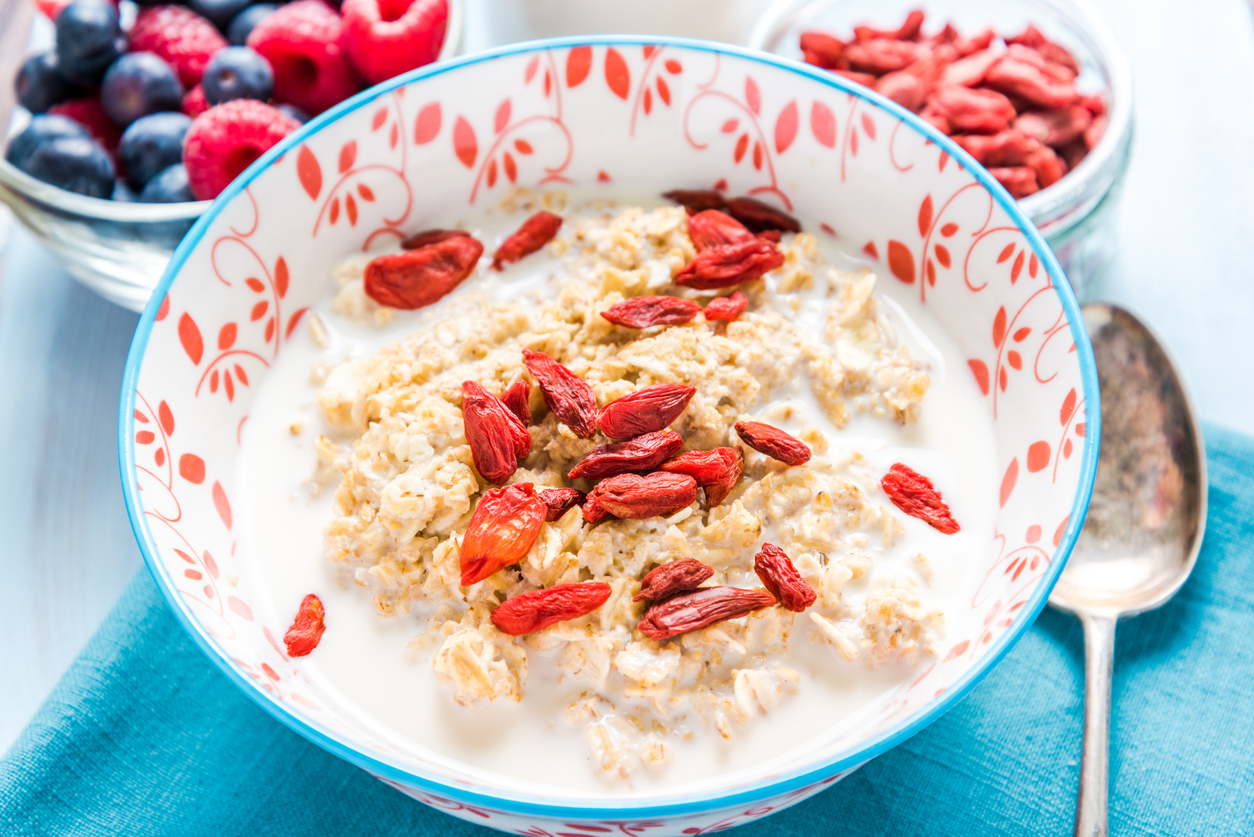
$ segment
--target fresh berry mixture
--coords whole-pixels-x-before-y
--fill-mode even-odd
[[[1106,101],[1099,95],[1084,95],[1075,85],[1081,66],[1066,48],[1049,40],[1031,24],[1022,33],[999,40],[990,28],[966,38],[950,25],[932,36],[922,35],[923,12],[915,10],[896,30],[884,31],[865,26],[854,27],[854,38],[845,41],[826,33],[812,31],[801,34],[800,44],[805,60],[870,87],[912,111],[951,137],[981,164],[1016,198],[1023,198],[1053,184],[1078,165],[1100,140],[1106,124]]]
[[[128,0],[130,13],[120,14],[117,0],[32,0],[55,25],[56,48],[27,56],[13,81],[18,102],[32,118],[10,141],[4,155],[9,164],[54,186],[98,198],[129,202],[181,202],[213,198],[253,161],[304,122],[372,84],[434,61],[445,38],[448,0],[350,0],[343,5],[332,0],[298,0],[285,4],[240,0]],[[1059,131],[1056,126],[1027,126],[1033,130]],[[135,20],[126,32],[120,20]]]

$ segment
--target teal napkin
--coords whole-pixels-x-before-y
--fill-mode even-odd
[[[492,832],[429,809],[307,742],[269,717],[219,674],[176,624],[147,573],[141,573],[0,765],[0,832],[6,834],[143,835],[428,835],[485,837]],[[1111,832],[1115,835],[1230,835],[1254,831],[1254,439],[1209,427],[1210,516],[1201,558],[1190,581],[1167,606],[1119,625],[1111,751]],[[1082,638],[1076,621],[1047,609],[1013,651],[965,701],[923,731],[817,797],[737,831],[746,837],[808,837],[848,835],[1029,835],[1070,834],[1081,747]]]

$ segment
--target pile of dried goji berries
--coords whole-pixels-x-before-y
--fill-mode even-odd
[[[1069,50],[1048,40],[1031,24],[1022,33],[1005,38],[1002,50],[992,29],[964,38],[950,24],[933,36],[922,36],[923,12],[916,9],[896,31],[857,26],[850,42],[816,31],[803,33],[799,41],[806,61],[864,84],[916,113],[957,142],[991,172],[1014,197],[1021,198],[1052,185],[1072,169],[1094,148],[1105,130],[1107,106],[1101,95],[1082,95],[1074,85],[1080,66]]]

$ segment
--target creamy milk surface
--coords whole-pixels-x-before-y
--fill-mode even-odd
[[[555,293],[551,276],[558,262],[541,250],[500,273],[480,270],[444,301],[419,312],[400,312],[384,327],[352,322],[330,311],[331,287],[316,310],[330,337],[327,348],[317,345],[306,323],[296,330],[260,387],[243,430],[235,487],[242,534],[237,553],[255,570],[254,589],[264,591],[264,622],[283,628],[290,623],[304,594],[315,592],[326,606],[326,632],[316,650],[301,663],[306,677],[327,702],[365,722],[395,750],[525,792],[558,789],[567,796],[651,795],[699,789],[741,771],[759,776],[843,737],[850,746],[859,739],[859,720],[916,678],[933,660],[923,655],[916,666],[899,663],[875,670],[840,659],[829,645],[811,641],[810,620],[798,613],[783,663],[801,674],[801,685],[776,711],[737,726],[727,742],[696,716],[673,725],[667,740],[672,756],[659,768],[638,771],[627,779],[607,779],[592,769],[582,730],[565,722],[564,711],[579,684],[560,684],[555,652],[530,651],[522,703],[495,703],[472,710],[457,705],[431,669],[432,647],[416,652],[409,644],[423,629],[428,612],[384,617],[375,611],[368,590],[340,582],[338,568],[324,558],[322,530],[333,515],[334,484],[314,495],[308,482],[316,464],[313,439],[331,431],[317,404],[311,370],[320,364],[362,357],[439,319],[443,306],[477,292],[531,306]],[[928,366],[931,384],[915,422],[905,426],[857,412],[843,430],[830,424],[803,381],[791,392],[772,391],[772,402],[787,401],[797,416],[787,427],[818,426],[830,440],[829,457],[844,449],[860,451],[876,474],[901,461],[933,479],[963,530],[944,536],[923,522],[899,513],[906,532],[890,549],[875,552],[872,572],[846,585],[845,598],[856,603],[884,572],[916,573],[915,555],[926,554],[930,573],[923,573],[919,592],[925,604],[944,611],[948,635],[954,635],[993,543],[997,480],[991,418],[957,345],[917,299],[917,290],[881,273],[876,293],[899,341]],[[429,226],[462,226],[485,243],[485,257],[526,215],[492,212],[446,219]],[[867,264],[840,251],[838,239],[818,234],[823,256],[844,269]],[[817,298],[796,315],[802,330],[822,335],[824,307]]]

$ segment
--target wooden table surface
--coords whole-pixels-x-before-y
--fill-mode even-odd
[[[6,749],[105,615],[141,562],[125,513],[119,483],[115,432],[121,376],[137,315],[113,306],[77,284],[22,230],[12,225],[0,255],[0,436],[8,441],[0,455],[4,477],[0,490],[0,530],[6,534],[0,564],[0,748]],[[1254,278],[1254,154],[1254,25],[1247,0],[1213,0],[1204,4],[1094,0],[1129,51],[1136,81],[1136,140],[1120,214],[1120,257],[1094,294],[1120,302],[1142,315],[1163,337],[1179,361],[1204,419],[1254,434]],[[7,53],[5,12],[15,0],[0,0],[0,62]]]

